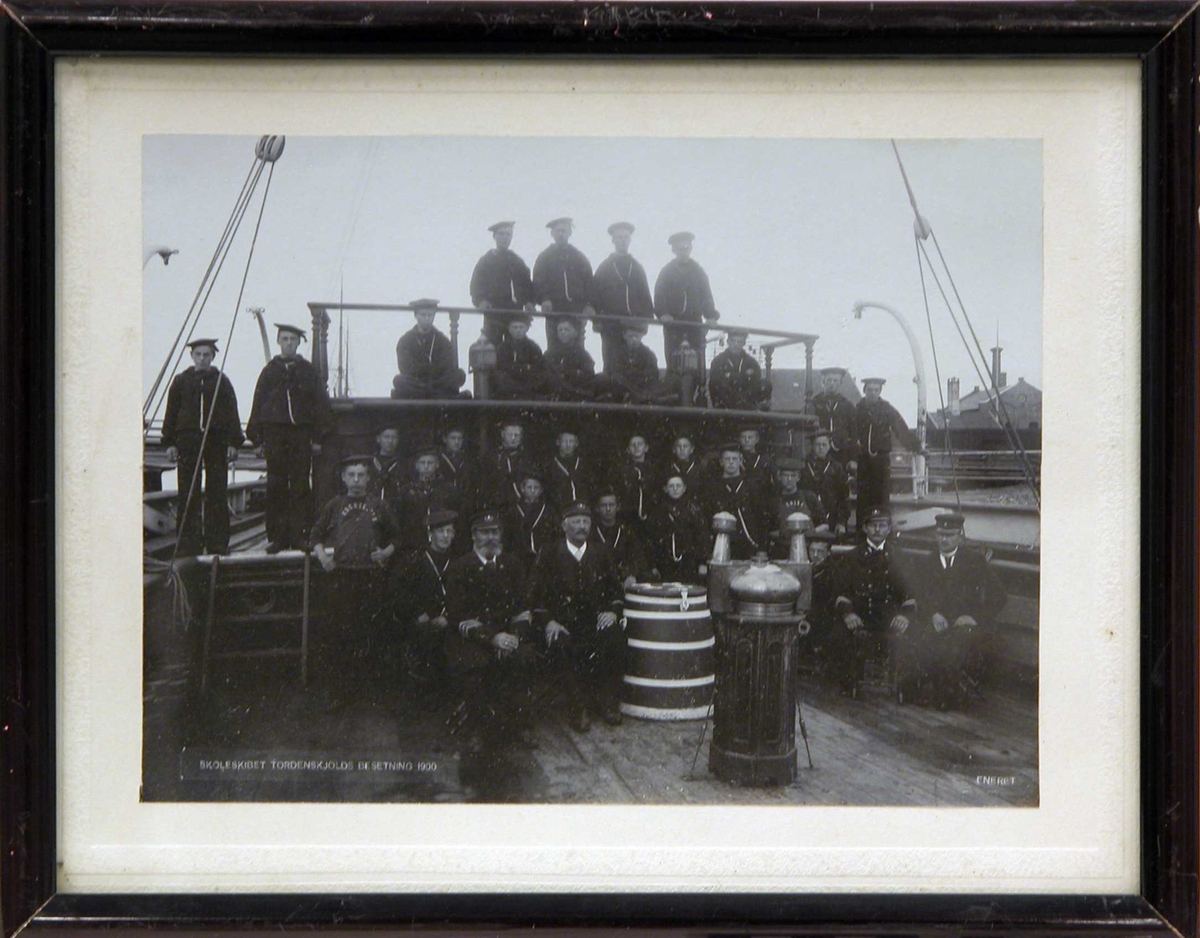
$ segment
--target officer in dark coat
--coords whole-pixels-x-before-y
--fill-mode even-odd
[[[177,555],[188,556],[200,553],[227,554],[229,546],[229,515],[227,497],[228,468],[236,461],[238,449],[244,440],[235,393],[231,381],[212,365],[218,348],[215,339],[198,339],[187,344],[194,364],[175,377],[169,388],[161,438],[169,460],[177,463]],[[203,481],[198,469],[203,464]]]
[[[605,545],[612,554],[623,584],[627,586],[650,575],[650,566],[645,547],[639,535],[632,527],[621,520],[621,504],[619,492],[613,486],[601,486],[597,491],[595,503],[595,517],[591,535],[593,539]]]
[[[326,431],[329,404],[325,385],[315,367],[296,352],[306,333],[294,326],[276,323],[280,353],[265,366],[257,383],[246,435],[265,453],[267,474],[266,524],[269,554],[288,548],[303,548],[307,546],[313,508],[310,478],[313,455],[321,452],[320,441]]]
[[[707,494],[706,518],[710,519],[719,512],[730,513],[738,522],[737,528],[730,539],[731,558],[736,559],[748,559],[758,552],[768,550],[772,518],[771,499],[763,476],[749,476],[743,472],[743,453],[740,443],[731,441],[722,446],[720,452],[721,475],[710,484]]]
[[[530,603],[535,627],[542,628],[550,657],[568,691],[568,720],[574,731],[587,732],[592,712],[600,716],[610,725],[620,725],[619,694],[622,681],[625,637],[620,624],[623,606],[623,589],[614,560],[603,544],[588,540],[592,522],[590,506],[579,501],[564,510],[560,534],[544,548],[530,576]]]
[[[817,493],[826,512],[827,521],[835,534],[843,534],[846,530],[850,512],[848,479],[845,467],[831,457],[831,430],[818,430],[810,436],[811,444],[810,452],[802,467],[800,483],[801,487]]]
[[[857,453],[857,490],[856,513],[858,518],[866,517],[873,507],[890,505],[891,454],[894,436],[915,452],[919,449],[919,443],[895,407],[880,397],[885,378],[863,378],[864,398],[858,402],[855,411],[855,442]]]
[[[452,558],[451,549],[455,539],[458,514],[451,510],[436,509],[428,514],[426,521],[428,541],[425,547],[409,555],[404,563],[396,564],[391,593],[400,629],[402,671],[401,680],[409,691],[419,691],[430,704],[429,695],[437,694],[444,685],[446,674],[445,650],[448,622],[446,577]]]
[[[546,227],[550,229],[553,243],[539,254],[535,262],[532,276],[535,301],[540,304],[543,313],[578,313],[591,316],[594,312],[589,302],[593,273],[591,265],[583,253],[568,243],[574,226],[572,218],[562,217],[548,222]],[[547,351],[556,348],[558,343],[556,324],[563,316],[546,316]]]
[[[503,550],[503,519],[498,511],[488,510],[477,513],[471,521],[472,550],[450,563],[446,573],[448,629],[446,651],[460,701],[454,711],[470,752],[506,750],[514,733],[528,727],[533,715],[530,708],[530,671],[537,659],[543,636],[532,628],[527,599],[525,565]]]
[[[877,505],[864,517],[864,542],[838,561],[833,582],[834,612],[842,627],[834,627],[830,642],[835,673],[844,693],[853,694],[862,677],[866,658],[886,653],[892,672],[902,686],[909,689],[914,676],[909,628],[915,612],[915,602],[897,567],[889,541],[891,526],[890,509]]]
[[[607,229],[616,250],[597,266],[592,282],[591,304],[598,315],[637,317],[648,319],[653,317],[653,301],[645,268],[628,252],[634,226],[627,222],[616,222]],[[604,373],[611,373],[614,355],[622,343],[622,327],[620,323],[602,323],[597,323],[595,331],[600,334],[602,341],[602,360]]]
[[[476,264],[470,282],[471,303],[479,310],[533,310],[533,292],[530,269],[515,252],[510,250],[515,222],[502,221],[489,226],[496,246],[483,255]],[[483,333],[493,345],[498,345],[503,339],[505,332],[505,317],[490,311],[484,318]]]
[[[845,468],[847,463],[855,458],[855,406],[840,393],[840,388],[845,375],[845,369],[831,367],[822,369],[822,390],[812,398],[813,413],[819,421],[818,428],[830,432],[830,458]]]
[[[671,235],[668,240],[675,256],[661,271],[656,282],[654,294],[654,312],[664,322],[698,324],[719,319],[719,312],[715,309],[713,297],[707,274],[691,257],[694,234],[684,231]],[[668,369],[673,365],[674,354],[685,339],[698,354],[700,369],[698,381],[702,386],[705,382],[705,362],[703,353],[706,329],[701,325],[673,326],[664,328],[664,349]]]
[[[732,328],[727,331],[727,348],[716,356],[711,363],[708,386],[711,403],[714,408],[751,410],[767,408],[771,395],[771,386],[763,380],[761,367],[755,358],[745,350],[747,331],[739,328]]]
[[[398,374],[393,381],[392,397],[396,399],[456,399],[466,379],[466,373],[458,366],[450,339],[433,325],[439,300],[428,298],[421,298],[410,302],[417,324],[401,337],[396,346]]]
[[[921,626],[916,638],[923,679],[927,681],[932,700],[943,709],[966,703],[979,681],[993,635],[995,619],[1007,601],[1006,593],[983,553],[965,545],[964,516],[957,513],[945,513],[935,517],[936,552],[918,564],[915,582]]]

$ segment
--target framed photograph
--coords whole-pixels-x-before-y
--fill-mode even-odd
[[[3,40],[5,481],[1,900],[5,929],[281,927],[829,929],[1195,932],[1197,901],[1197,109],[1197,20],[1186,3],[626,6],[340,4],[80,6],[36,1],[10,6]]]

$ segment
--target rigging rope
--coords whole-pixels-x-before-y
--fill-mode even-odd
[[[191,508],[200,472],[203,466],[205,449],[219,395],[233,335],[260,229],[275,165],[272,160],[244,269],[243,275],[225,343],[225,348],[218,374],[218,379],[210,405],[201,440],[199,455],[190,482],[181,518],[177,527],[178,533],[172,555],[172,565],[177,558],[184,527],[184,522]]]
[[[185,330],[196,308],[196,304],[213,270],[226,239],[230,236],[230,230],[244,197],[248,199],[247,190],[248,185],[252,190],[251,179],[260,160],[256,157],[243,183],[233,210],[230,215],[217,245],[173,343],[163,360],[162,366],[152,385],[143,407],[143,416],[145,417],[167,373],[168,366],[178,347]]]
[[[183,345],[179,347],[171,372],[173,374],[177,371],[187,347],[186,343],[190,341],[213,290],[234,242],[259,181],[265,164],[260,164],[245,198],[234,209],[238,214],[231,234],[224,244],[224,251],[207,285],[207,289],[189,329]],[[153,423],[166,400],[169,393],[169,382],[163,386],[157,403],[149,419],[145,421],[144,436],[145,440]]]

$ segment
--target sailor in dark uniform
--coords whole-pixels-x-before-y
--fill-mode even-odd
[[[440,452],[437,446],[429,445],[418,448],[413,455],[412,465],[415,477],[400,489],[395,500],[390,505],[399,522],[400,528],[399,544],[404,551],[421,550],[427,541],[427,519],[430,513],[436,510],[446,510],[459,511],[462,503],[461,493],[451,484],[439,478],[438,467]]]
[[[466,452],[466,435],[461,423],[451,421],[444,425],[442,432],[438,471],[441,478],[458,489],[463,501],[463,516],[473,510],[478,497],[477,488],[478,479],[476,469]]]
[[[890,509],[876,505],[865,517],[863,528],[865,538],[852,552],[838,559],[833,583],[834,612],[841,625],[833,629],[830,639],[834,670],[844,693],[853,693],[863,675],[864,664],[868,657],[887,654],[891,670],[899,684],[911,693],[915,672],[912,660],[912,637],[909,628],[916,611],[914,598],[899,571],[890,546],[891,520]]]
[[[657,358],[652,350],[642,343],[648,327],[640,324],[627,324],[622,329],[623,345],[614,354],[611,373],[612,382],[630,403],[651,404],[679,404],[680,390],[660,378]]]
[[[752,424],[746,424],[739,429],[739,441],[743,457],[743,472],[748,476],[760,476],[769,483],[773,482],[774,472],[770,457],[758,449],[761,439],[760,427]]]
[[[653,318],[653,301],[645,269],[628,251],[635,226],[627,222],[616,222],[607,229],[616,250],[597,266],[592,282],[591,303],[598,315]],[[623,343],[621,323],[598,323],[595,330],[601,335],[603,371],[607,374],[611,373],[614,355]]]
[[[458,366],[450,340],[433,325],[439,300],[422,298],[409,302],[417,322],[414,328],[402,336],[396,346],[398,373],[393,382],[392,397],[398,399],[456,399],[466,379],[466,373]]]
[[[483,255],[476,264],[470,282],[471,303],[479,310],[518,310],[533,311],[533,294],[530,270],[523,260],[510,249],[515,222],[502,221],[489,226],[496,246]],[[504,338],[506,322],[504,316],[489,312],[484,317],[483,333],[493,345],[498,345]]]
[[[236,461],[238,449],[244,440],[235,393],[231,381],[212,365],[218,348],[215,339],[199,339],[187,344],[194,364],[174,378],[169,388],[161,438],[169,460],[177,463],[178,519],[177,556],[188,556],[200,553],[228,554],[230,531],[227,488],[229,466]]]
[[[591,510],[586,503],[577,502],[564,509],[560,534],[547,544],[531,571],[529,593],[534,626],[542,629],[551,661],[568,693],[568,720],[574,731],[587,732],[593,712],[611,726],[622,723],[618,697],[622,681],[625,638],[620,622],[623,608],[623,588],[613,557],[602,543],[590,540]]]
[[[380,429],[376,436],[376,452],[369,467],[368,493],[393,505],[397,502],[401,491],[409,482],[409,462],[399,456],[400,431],[397,427],[389,426]]]
[[[547,352],[543,358],[543,363],[549,398],[558,401],[610,401],[619,396],[619,390],[606,376],[595,374],[595,362],[580,342],[578,324],[574,319],[562,318],[557,323],[559,342],[556,348]]]
[[[664,328],[664,349],[668,368],[673,363],[674,355],[682,341],[686,340],[698,354],[700,369],[698,380],[699,386],[705,383],[704,349],[706,329],[699,323],[719,320],[707,274],[691,257],[694,234],[684,231],[671,235],[668,240],[675,256],[662,270],[657,279],[654,292],[654,312],[663,322],[695,324],[691,325],[675,325]]]
[[[395,565],[392,592],[398,615],[402,650],[402,682],[407,690],[418,690],[423,695],[436,694],[444,685],[446,674],[445,649],[448,625],[446,576],[451,561],[458,514],[452,510],[435,509],[426,518],[428,540],[426,546],[410,555],[404,563]],[[425,703],[433,703],[427,696]]]
[[[777,549],[771,556],[786,555],[791,536],[787,528],[787,520],[793,513],[800,513],[808,517],[814,528],[828,530],[828,520],[825,508],[818,494],[800,486],[804,461],[790,457],[782,457],[777,462],[778,489],[775,496],[772,527],[778,536],[776,543]]]
[[[704,502],[706,485],[705,470],[700,460],[696,458],[694,442],[688,433],[680,432],[675,435],[672,445],[672,457],[667,468],[668,472],[679,475],[687,487],[689,498],[699,506]]]
[[[710,399],[713,407],[723,409],[736,409],[747,410],[766,409],[771,396],[771,386],[763,380],[761,367],[755,358],[744,349],[748,333],[745,329],[731,328],[726,332],[727,348],[716,356],[711,363],[708,385]]]
[[[915,581],[921,626],[916,638],[923,676],[933,700],[942,709],[965,704],[979,682],[994,633],[995,620],[1007,601],[1006,593],[983,553],[965,545],[964,516],[957,513],[944,513],[935,517],[937,551],[919,563]]]
[[[914,451],[919,450],[919,443],[895,407],[880,397],[885,378],[863,378],[864,398],[858,402],[855,411],[855,442],[857,453],[857,488],[856,517],[865,518],[873,507],[890,505],[891,454],[894,436]]]
[[[620,496],[615,487],[602,485],[597,491],[596,500],[595,523],[592,528],[592,538],[605,545],[612,554],[624,587],[628,586],[649,575],[650,569],[645,547],[636,531],[621,520],[621,507]]]
[[[556,452],[547,465],[549,499],[557,510],[579,501],[590,503],[593,489],[597,477],[596,468],[591,461],[579,452],[580,439],[575,426],[561,426],[556,437]]]
[[[831,552],[837,537],[828,531],[813,531],[806,536],[808,557],[811,568],[812,584],[810,605],[800,626],[802,654],[806,655],[810,664],[818,665],[828,658],[830,638],[835,627],[845,627],[835,614],[833,588],[835,562]]]
[[[668,472],[663,489],[664,496],[652,511],[647,528],[652,562],[656,579],[668,582],[691,583],[705,583],[707,575],[707,560],[710,555],[709,527],[702,508],[692,496],[682,476],[677,473]]]
[[[527,467],[537,467],[537,462],[528,451],[524,442],[524,426],[519,418],[513,417],[502,420],[499,426],[500,447],[485,460],[484,474],[480,480],[480,491],[484,501],[488,506],[502,509],[521,500],[520,483],[520,473]]]
[[[772,518],[769,492],[765,489],[764,476],[750,476],[743,472],[743,451],[739,442],[730,441],[722,446],[720,452],[721,475],[708,487],[706,517],[710,519],[719,512],[729,513],[737,519],[738,525],[730,540],[731,559],[750,559],[756,552],[767,551]]]
[[[321,443],[328,421],[328,398],[325,384],[314,366],[296,352],[306,332],[291,325],[275,323],[280,351],[260,373],[246,435],[265,453],[267,476],[266,522],[269,554],[288,548],[302,548],[307,546],[313,509],[310,479],[312,456],[321,452]]]
[[[493,397],[500,400],[533,400],[543,398],[550,391],[541,348],[527,334],[533,318],[526,313],[515,313],[508,317],[506,337],[496,350],[496,364],[492,375],[494,384]]]
[[[534,299],[541,307],[543,313],[574,313],[588,316],[595,313],[589,302],[593,273],[591,265],[583,253],[568,243],[574,226],[572,218],[562,217],[548,222],[546,227],[550,229],[553,243],[539,254],[535,262],[532,275]],[[546,316],[547,350],[554,350],[558,345],[557,324],[563,316]]]
[[[830,432],[830,458],[845,468],[847,463],[855,458],[855,406],[839,392],[845,375],[845,369],[830,367],[821,370],[823,390],[812,398],[813,413],[818,419],[818,428]]]
[[[801,471],[800,487],[818,493],[825,511],[828,523],[835,534],[841,534],[846,532],[850,512],[848,479],[845,467],[831,457],[831,430],[819,430],[810,435],[811,449]]]
[[[646,436],[639,431],[629,436],[625,452],[621,456],[616,465],[616,482],[621,495],[624,520],[641,534],[645,535],[645,526],[657,497],[654,478],[656,469],[652,460]]]
[[[511,555],[519,558],[527,567],[535,561],[547,542],[554,537],[557,526],[555,511],[545,498],[545,479],[543,473],[535,467],[527,465],[519,472],[521,500],[509,507],[506,520],[506,549]]]
[[[528,727],[533,715],[530,708],[530,670],[536,662],[543,637],[533,629],[527,601],[527,569],[521,561],[503,550],[503,519],[498,511],[486,510],[475,515],[471,524],[472,550],[450,563],[446,573],[447,603],[447,656],[461,702],[454,712],[460,716],[469,751],[502,752],[510,746],[514,734]]]

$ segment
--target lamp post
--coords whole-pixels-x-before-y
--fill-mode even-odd
[[[857,301],[853,308],[855,319],[861,319],[863,310],[867,308],[879,309],[889,314],[899,323],[909,342],[915,366],[918,397],[917,425],[916,430],[919,447],[919,452],[913,454],[913,495],[919,499],[928,495],[928,481],[925,456],[927,407],[926,400],[926,382],[923,356],[915,333],[903,314],[892,306],[872,301]]]
[[[681,404],[686,407],[694,405],[695,395],[695,384],[699,369],[699,357],[697,352],[685,338],[673,354],[671,364],[676,372],[680,375],[681,383]]]

